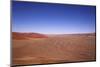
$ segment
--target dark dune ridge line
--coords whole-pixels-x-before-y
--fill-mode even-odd
[[[37,33],[24,33],[16,32],[12,32],[12,38],[16,40],[28,40],[30,38],[47,38],[47,36],[43,34]]]

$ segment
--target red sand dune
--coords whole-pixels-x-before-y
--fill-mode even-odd
[[[42,34],[36,33],[22,33],[16,32],[12,32],[12,38],[16,40],[28,40],[30,38],[47,38],[47,36]]]

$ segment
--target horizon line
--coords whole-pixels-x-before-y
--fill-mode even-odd
[[[12,31],[13,34],[14,32],[17,33],[33,33],[44,34],[86,34],[95,33],[97,32],[87,32],[77,33],[79,32],[75,33],[46,33],[34,32],[20,32]]]

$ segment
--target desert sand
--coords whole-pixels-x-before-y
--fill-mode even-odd
[[[21,35],[17,33],[13,33],[12,44],[12,65],[19,65],[36,64],[42,64],[55,63],[72,62],[89,61],[95,61],[96,59],[96,38],[95,33],[83,34],[71,34],[70,36],[70,34],[48,35],[41,35],[39,34],[35,36],[32,33],[26,36],[25,32]],[[23,34],[25,35],[23,37]]]

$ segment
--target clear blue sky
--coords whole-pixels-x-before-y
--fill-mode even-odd
[[[79,33],[88,33],[95,32],[95,17],[96,7],[94,6],[81,6],[79,5],[57,4],[40,3],[32,2],[27,2],[13,1],[12,6],[12,31],[15,32],[32,32],[48,34],[62,34]]]

